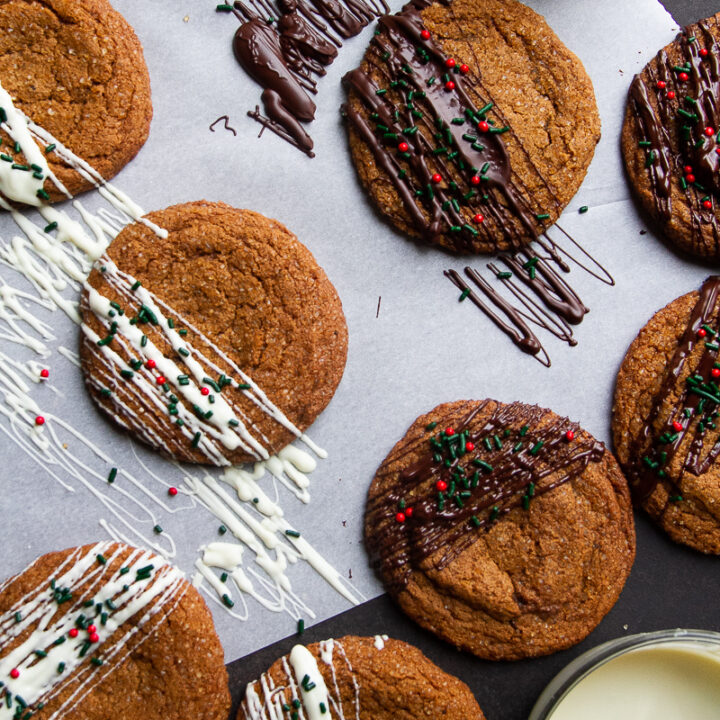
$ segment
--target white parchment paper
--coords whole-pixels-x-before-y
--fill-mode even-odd
[[[373,29],[347,43],[319,87],[317,119],[311,127],[318,155],[313,161],[268,132],[258,141],[259,126],[244,115],[259,99],[260,90],[235,63],[230,46],[236,19],[214,11],[215,2],[183,0],[113,0],[141,38],[151,76],[155,111],[149,142],[114,182],[149,211],[201,198],[253,209],[281,220],[309,247],[339,290],[351,334],[346,374],[332,402],[309,434],[330,453],[312,477],[312,502],[306,506],[281,492],[283,508],[296,526],[368,599],[383,591],[369,570],[361,541],[365,494],[376,467],[417,415],[448,399],[489,397],[538,403],[577,420],[602,440],[609,441],[609,416],[615,373],[629,342],[654,311],[677,296],[699,286],[709,269],[678,256],[649,232],[631,200],[621,166],[619,137],[627,88],[633,75],[678,31],[674,21],[655,0],[597,2],[593,0],[531,0],[529,4],[544,15],[561,39],[581,58],[593,79],[603,124],[602,139],[585,182],[561,221],[610,271],[618,283],[613,289],[574,269],[570,280],[592,311],[575,332],[580,344],[575,349],[544,337],[554,365],[548,370],[518,351],[474,306],[457,304],[457,292],[441,271],[465,264],[439,251],[418,247],[390,229],[373,212],[356,179],[338,109],[344,97],[339,78],[359,62]],[[0,540],[0,577],[19,570],[38,554],[105,537],[98,521],[107,514],[90,493],[75,483],[72,493],[0,435]],[[172,483],[177,476],[175,467],[134,444],[99,415],[85,395],[78,368],[53,356],[51,381],[62,397],[43,386],[33,394],[140,477],[145,468]],[[238,623],[213,603],[214,616],[229,661],[292,633],[296,624],[286,615],[270,613],[250,603],[250,620]],[[217,521],[199,508],[191,512],[159,513],[159,521],[177,542],[177,564],[190,574],[200,545],[217,538]],[[322,620],[350,606],[305,565],[289,570],[294,588]],[[58,312],[52,319],[60,344],[75,349],[79,330]],[[226,113],[238,136],[217,125],[213,134],[207,126]],[[7,239],[17,232],[8,216],[0,217],[0,234]],[[18,284],[10,268],[0,266],[0,275]],[[590,205],[588,214],[578,215],[580,205]],[[153,492],[161,492],[161,485],[147,481]],[[110,469],[93,460],[100,473]]]

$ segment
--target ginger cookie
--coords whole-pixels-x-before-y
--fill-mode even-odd
[[[449,402],[418,418],[380,466],[370,487],[365,518],[365,539],[371,562],[390,594],[413,620],[453,645],[487,659],[516,659],[548,654],[566,648],[584,639],[614,605],[630,572],[635,553],[634,523],[628,486],[614,458],[604,446],[575,423],[535,406],[486,400]]]
[[[146,443],[177,460],[222,465],[268,459],[303,432],[330,401],[344,370],[347,348],[347,330],[340,300],[328,278],[307,249],[282,224],[252,211],[235,209],[224,204],[199,201],[148,214],[145,220],[125,227],[92,269],[81,298],[83,333],[80,353],[83,372],[91,396],[106,414]]]
[[[708,277],[700,289],[676,299],[654,315],[629,347],[618,374],[613,407],[612,430],[616,454],[627,475],[634,501],[675,541],[705,553],[720,554],[720,432],[717,426],[720,407],[720,335],[720,276]]]
[[[676,246],[693,255],[714,259],[720,258],[720,225],[717,202],[720,185],[720,113],[717,106],[720,96],[720,13],[684,29],[673,42],[661,50],[634,79],[630,87],[622,135],[622,152],[631,187],[643,210],[651,216],[662,233]]]
[[[5,718],[55,718],[93,720],[120,717],[131,720],[185,717],[224,720],[231,706],[222,648],[214,630],[211,615],[199,594],[178,570],[153,553],[110,541],[43,555],[18,575],[0,584],[0,695]]]
[[[429,717],[453,720],[483,720],[484,716],[469,688],[458,679],[444,672],[413,646],[386,636],[366,637],[347,636],[337,640],[331,639],[306,646],[296,645],[288,655],[278,659],[260,679],[249,684],[238,714],[238,720],[258,720],[262,718],[292,718],[305,717],[311,720],[339,718],[356,718],[360,720],[375,720]]]
[[[515,0],[455,0],[451,4],[414,0],[399,13],[383,17],[359,68],[347,74],[348,100],[346,107],[351,154],[362,184],[383,216],[399,231],[457,253],[483,253],[516,249],[530,243],[558,219],[584,178],[600,135],[600,122],[591,82],[579,59],[568,50],[538,14]]]
[[[107,0],[0,0],[0,82],[17,107],[35,123],[55,137],[72,152],[91,165],[105,180],[113,177],[136,155],[148,136],[152,114],[150,83],[141,45],[132,28]],[[58,151],[38,137],[37,142],[46,153],[50,170],[71,195],[91,189],[96,183],[62,160]],[[40,172],[13,150],[14,140],[2,131],[2,159],[26,168],[24,172]],[[42,199],[57,201],[67,197],[51,180],[45,180]]]

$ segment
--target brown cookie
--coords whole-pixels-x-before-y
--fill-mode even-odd
[[[104,720],[111,716],[132,720],[183,717],[226,720],[230,702],[222,648],[214,630],[211,614],[197,591],[179,571],[151,552],[112,542],[102,542],[42,556],[17,576],[0,584],[0,696],[9,717],[62,718],[69,720]]]
[[[95,402],[114,420],[153,447],[178,460],[222,465],[262,459],[276,453],[307,428],[330,401],[344,370],[347,347],[347,330],[340,300],[332,284],[306,248],[282,224],[251,211],[234,209],[224,204],[199,201],[148,214],[147,219],[168,231],[165,238],[141,222],[126,227],[94,266],[82,296],[83,338],[81,344],[81,360],[87,386]]]
[[[641,206],[654,220],[661,232],[678,247],[694,255],[715,259],[720,258],[720,225],[717,204],[720,164],[719,145],[720,119],[717,108],[720,97],[720,27],[719,14],[686,28],[674,41],[659,52],[634,79],[630,88],[622,135],[622,151],[631,187]]]
[[[451,4],[416,0],[397,15],[384,16],[359,68],[345,77],[349,92],[347,108],[350,150],[362,184],[381,213],[399,231],[458,253],[485,253],[516,248],[529,243],[556,221],[582,182],[600,136],[600,122],[591,83],[579,59],[568,50],[538,14],[515,0],[455,0]]]
[[[720,449],[720,429],[716,428],[720,399],[720,359],[718,355],[718,333],[720,329],[720,277],[711,277],[696,291],[676,299],[653,316],[630,346],[618,374],[613,407],[612,430],[616,454],[628,477],[634,500],[673,540],[706,553],[720,554],[720,463],[716,462]]]
[[[386,636],[366,637],[347,636],[337,640],[329,640],[307,646],[297,645],[289,655],[278,659],[260,679],[249,684],[238,714],[238,720],[253,720],[271,717],[304,717],[314,720],[321,718],[356,718],[360,720],[408,720],[422,717],[443,718],[450,720],[483,720],[484,716],[468,687],[458,679],[442,671],[413,646]]]
[[[53,135],[74,153],[94,167],[106,179],[113,177],[136,155],[148,136],[152,114],[150,83],[141,45],[132,28],[107,0],[0,0],[0,81],[15,103],[30,119]],[[73,195],[91,188],[93,184],[57,157],[57,153],[51,151],[47,156],[51,170]],[[44,188],[53,202],[66,198],[50,180],[45,180]],[[3,133],[3,152],[15,158],[7,133]],[[16,157],[18,164],[24,164],[24,157]]]
[[[578,425],[536,406],[486,400],[445,403],[417,419],[383,462],[370,487],[365,519],[365,538],[371,561],[389,592],[412,619],[454,645],[487,659],[514,659],[548,654],[571,646],[587,636],[616,602],[630,571],[636,550],[633,519],[628,486],[612,454]]]

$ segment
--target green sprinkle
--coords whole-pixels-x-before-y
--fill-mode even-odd
[[[548,219],[549,219],[550,215],[546,213],[542,213],[544,214],[537,214],[536,217],[537,220],[542,221]]]
[[[105,565],[107,563],[107,559],[101,554],[98,554],[96,557],[97,562],[101,565]]]
[[[578,212],[581,214],[587,213],[589,209],[590,208],[586,205],[580,207]]]
[[[239,426],[239,422],[235,419],[233,418],[228,421],[228,425],[235,427]]]
[[[116,467],[112,467],[110,471],[107,480],[108,483],[111,484],[115,481],[117,474],[118,471]]]
[[[64,662],[60,662],[57,667],[57,672],[58,674],[62,674],[64,672],[65,668],[66,667]]]
[[[36,193],[37,197],[38,197],[44,200],[48,200],[50,199],[48,194],[45,190],[41,188],[42,189],[38,189]]]
[[[297,634],[303,634],[305,629],[305,622],[302,618],[298,620],[297,627]]]
[[[376,90],[376,95],[383,95],[388,91],[385,89],[380,89]]]
[[[237,388],[238,389],[243,390],[247,390],[251,389],[251,385],[246,383],[238,383]]]
[[[434,421],[433,421],[426,425],[426,431],[430,431],[434,430],[437,426],[438,423]]]
[[[652,143],[649,141],[645,140],[638,142],[639,147],[643,147],[643,148],[647,147],[651,147]]]
[[[228,594],[224,594],[222,597],[222,601],[225,606],[229,608],[232,608],[235,604]]]
[[[490,133],[498,134],[502,134],[510,130],[509,126],[506,126],[501,128],[497,128],[491,127],[490,129]]]
[[[462,291],[458,301],[462,302],[470,295],[471,291],[468,287]]]
[[[44,230],[45,233],[48,233],[58,228],[58,223],[56,222],[52,222],[45,227]]]
[[[197,448],[199,444],[202,434],[199,430],[194,435],[191,445],[192,448]]]
[[[93,665],[98,667],[103,665],[103,660],[97,657],[92,657],[90,661]]]
[[[134,376],[134,372],[130,370],[126,369],[124,369],[120,371],[120,375],[125,379],[132,379]]]
[[[220,525],[218,529],[218,531],[220,535],[224,535],[227,531],[227,527],[224,525]]]
[[[230,12],[233,10],[233,6],[229,4],[218,4],[216,7],[216,11],[221,12]]]
[[[135,291],[141,287],[141,282],[137,280],[136,280],[132,286],[131,287],[131,291]]]
[[[499,279],[508,279],[512,277],[512,272],[506,271],[502,272],[498,272],[496,276]]]
[[[530,449],[529,454],[535,456],[540,450],[544,444],[544,441],[539,441]]]
[[[179,347],[177,351],[180,355],[184,357],[188,357],[191,353],[184,347]]]
[[[56,144],[55,143],[49,144],[51,145],[46,146],[45,151],[46,154],[52,153],[56,148]]]
[[[654,150],[651,150],[645,162],[645,168],[649,168],[656,160],[656,154]]]
[[[153,527],[153,531],[157,534],[162,534],[163,532],[163,528],[158,524],[157,524]]]

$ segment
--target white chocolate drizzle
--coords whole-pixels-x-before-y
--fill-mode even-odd
[[[18,706],[34,711],[51,702],[62,693],[67,682],[71,680],[75,688],[54,709],[49,719],[62,717],[73,710],[93,688],[154,632],[158,625],[143,629],[151,619],[162,612],[161,623],[186,592],[182,573],[159,557],[147,551],[132,549],[119,568],[110,567],[128,548],[105,541],[87,549],[77,548],[46,578],[0,616],[0,674],[5,686],[1,689],[0,720],[17,717]],[[94,642],[89,639],[88,625],[94,625],[97,637]],[[28,634],[13,650],[5,651],[17,638]],[[73,639],[69,632],[74,628],[80,630]]]

